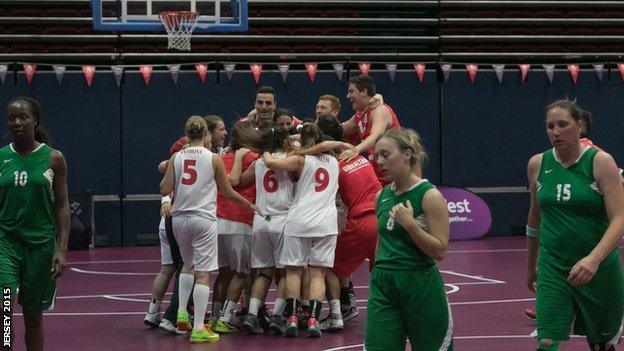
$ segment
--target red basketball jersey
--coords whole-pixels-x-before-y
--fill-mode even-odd
[[[353,217],[368,212],[375,212],[375,196],[382,188],[374,169],[371,163],[362,156],[359,156],[350,161],[341,161],[339,164],[339,194],[343,202],[348,207],[348,216]]]
[[[220,191],[217,198],[217,217],[223,219],[245,223],[252,226],[254,213],[251,209],[242,206],[237,203],[226,198],[225,198]],[[251,202],[255,204],[256,190],[254,181],[244,186],[233,187],[239,194]],[[235,152],[229,152],[221,155],[225,168],[226,174],[230,173],[234,164],[235,156]],[[243,158],[243,171],[247,169],[251,163],[257,159],[259,155],[256,153],[250,152]]]
[[[355,117],[355,121],[358,127],[358,136],[361,142],[371,135],[372,123],[370,120],[370,115],[372,111],[368,106],[364,111],[356,111]],[[388,184],[387,183],[378,167],[374,147],[367,150],[369,162],[371,161],[378,179],[382,185]],[[383,106],[387,108],[391,116],[391,124],[385,130],[401,128],[400,124],[393,109],[388,104],[384,104],[376,108],[380,108]]]

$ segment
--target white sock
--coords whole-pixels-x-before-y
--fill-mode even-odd
[[[310,306],[310,302],[307,298],[306,300],[302,300],[301,302],[301,306],[305,306],[309,307]]]
[[[227,299],[222,310],[221,311],[221,315],[219,319],[222,322],[230,323],[231,319],[231,317],[237,305],[237,303],[235,302]]]
[[[286,304],[286,300],[282,298],[276,298],[273,312],[273,315],[277,315],[281,316],[282,315]]]
[[[193,293],[194,305],[194,326],[193,326],[195,330],[204,330],[204,320],[207,309],[209,299],[210,291],[210,287],[206,285],[200,284],[195,284]]]
[[[220,317],[221,311],[223,306],[223,302],[219,302],[215,301],[212,306],[212,312],[211,317],[216,318]]]
[[[262,303],[262,301],[256,298],[251,297],[250,300],[248,312],[251,315],[257,316],[258,315],[258,311]]]
[[[336,317],[340,316],[340,318],[342,318],[341,309],[340,299],[334,299],[329,302],[330,306],[330,311],[331,315]]]
[[[161,311],[161,307],[162,299],[151,299],[150,302],[148,310],[148,313],[153,314],[159,313]]]
[[[193,290],[194,280],[194,275],[186,273],[180,273],[179,278],[179,307],[178,311],[187,311],[187,307],[191,292]]]

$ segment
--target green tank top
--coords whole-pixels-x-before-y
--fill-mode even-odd
[[[425,192],[436,187],[428,181],[424,180],[419,183],[414,185],[411,189],[397,196],[391,188],[391,185],[384,187],[376,203],[376,210],[378,222],[377,225],[379,236],[379,245],[377,255],[375,261],[375,268],[379,268],[391,270],[424,270],[435,265],[434,260],[421,251],[419,247],[413,241],[408,232],[390,217],[389,212],[394,206],[400,203],[404,203],[409,199],[413,209],[413,215],[421,225],[424,225],[424,213],[422,207],[422,202]]]
[[[42,144],[28,156],[23,157],[16,152],[11,144],[0,149],[0,236],[19,239],[28,244],[40,244],[54,238],[56,230],[56,223],[53,199],[53,172],[50,168],[50,156],[52,148],[45,144]]]
[[[537,200],[541,209],[540,258],[566,272],[570,270],[576,262],[589,254],[596,246],[603,236],[609,224],[602,194],[599,189],[593,175],[593,162],[598,150],[590,147],[586,149],[575,164],[566,169],[555,158],[553,149],[544,152],[537,180]],[[601,264],[601,268],[605,267],[618,261],[618,253],[615,249]]]

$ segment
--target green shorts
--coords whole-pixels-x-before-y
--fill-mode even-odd
[[[368,300],[365,343],[365,351],[393,351],[405,349],[406,338],[409,338],[412,350],[432,351],[445,350],[453,350],[452,338],[453,324],[445,289],[438,268],[434,266],[423,271],[396,271],[374,268],[372,272]]]
[[[45,243],[36,245],[29,245],[17,239],[8,238],[0,235],[0,284],[2,288],[10,287],[13,297],[16,291],[19,286],[18,303],[24,307],[36,310],[52,309],[56,288],[56,280],[51,277],[52,259],[56,249],[56,242],[52,239]]]
[[[586,335],[588,341],[592,343],[608,343],[618,340],[621,330],[624,311],[624,283],[620,261],[600,268],[589,283],[578,286],[571,286],[567,281],[569,272],[560,270],[546,260],[541,260],[538,269],[538,286],[536,298],[538,340],[547,339],[558,341],[568,340],[570,331],[573,326],[576,334]]]

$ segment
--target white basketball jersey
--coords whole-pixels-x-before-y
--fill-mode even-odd
[[[175,180],[175,196],[172,208],[172,216],[195,215],[214,220],[216,221],[216,207],[217,189],[212,161],[213,152],[203,147],[189,147],[178,152],[175,158],[174,164]]]
[[[336,158],[325,155],[307,155],[300,179],[297,183],[297,190],[288,214],[284,235],[300,237],[319,237],[338,234],[337,221],[336,196],[338,188],[339,167]]]
[[[267,168],[263,158],[259,158],[255,163],[256,204],[264,215],[286,215],[292,203],[294,194],[294,183],[290,178],[288,172],[276,171]],[[272,153],[273,157],[280,159],[285,158],[286,153]]]

